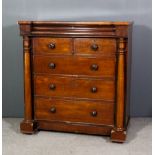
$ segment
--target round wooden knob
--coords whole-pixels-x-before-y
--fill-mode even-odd
[[[56,88],[57,87],[53,84],[50,84],[49,88],[51,89],[49,90],[55,90]]]
[[[97,116],[97,111],[92,111],[91,114],[94,118],[95,117]]]
[[[54,49],[56,47],[55,43],[50,43],[49,46],[49,48]]]
[[[55,63],[50,63],[49,66],[49,68],[54,69],[55,69],[56,65]]]
[[[97,88],[96,87],[92,87],[91,90],[92,93],[96,93],[97,92]]]
[[[98,49],[98,45],[97,44],[93,44],[92,46],[91,44],[91,49],[95,51]]]
[[[99,67],[98,66],[97,64],[92,64],[91,66],[91,70],[96,71],[97,71]]]
[[[53,113],[56,113],[56,109],[57,108],[53,107],[49,110]]]

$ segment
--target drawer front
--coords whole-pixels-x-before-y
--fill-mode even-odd
[[[71,54],[72,52],[72,39],[68,38],[33,38],[33,52],[37,54]]]
[[[52,98],[40,98],[36,97],[34,101],[35,105],[35,119],[42,120],[57,121],[76,122],[81,122],[98,124],[102,124],[113,125],[114,123],[114,104],[109,102],[102,102],[100,101],[96,102],[92,101],[72,100],[50,99]]]
[[[42,56],[34,56],[34,72],[37,73],[59,74],[81,75],[94,76],[110,77],[114,77],[115,75],[115,57],[111,58],[102,58],[104,57],[97,58],[92,57],[88,58],[82,57],[75,56],[77,57],[72,56],[60,57],[52,56],[54,57]]]
[[[35,95],[40,96],[47,96],[66,97],[71,97],[84,98],[99,99],[110,100],[114,101],[115,87],[115,82],[113,81],[108,81],[96,79],[82,78],[61,77],[55,76],[45,77],[43,76],[35,76],[34,79],[35,89],[34,91]]]
[[[86,54],[99,55],[103,54],[101,55],[114,55],[116,51],[116,40],[114,39],[101,39],[91,38],[93,39],[89,38],[78,38],[74,40],[75,49],[75,53],[78,54]]]

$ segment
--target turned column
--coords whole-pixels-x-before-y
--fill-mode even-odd
[[[116,108],[115,123],[115,127],[111,132],[111,137],[112,141],[123,142],[125,140],[126,136],[126,132],[124,128],[124,122],[125,104],[125,54],[126,56],[125,49],[125,43],[126,43],[124,38],[119,38],[118,41],[117,62],[117,74],[116,81]]]
[[[24,117],[26,121],[31,121],[32,119],[32,102],[31,87],[31,64],[30,57],[31,59],[30,50],[30,39],[28,37],[24,37],[23,40],[24,57],[24,89],[25,87],[24,92],[25,111]]]
[[[36,128],[36,124],[33,120],[33,111],[32,96],[31,83],[32,85],[31,80],[31,42],[29,37],[28,36],[24,36],[23,38],[24,60],[24,119],[22,123],[21,121],[20,129],[21,127],[21,132],[26,133],[33,133]]]

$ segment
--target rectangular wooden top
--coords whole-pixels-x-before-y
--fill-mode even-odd
[[[96,25],[117,25],[115,26],[120,25],[125,25],[123,26],[127,25],[125,26],[130,25],[134,24],[133,23],[132,21],[18,21],[18,24],[24,25],[24,24],[28,25],[26,24],[33,24],[40,25],[44,24],[49,25],[91,25],[89,26],[93,25],[91,26]]]

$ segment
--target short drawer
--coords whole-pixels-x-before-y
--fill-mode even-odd
[[[75,52],[77,54],[81,54],[85,55],[83,54],[89,55],[87,54],[96,55],[108,55],[106,56],[114,55],[116,51],[116,41],[117,40],[113,39],[108,38],[110,39],[105,38],[101,39],[97,38],[77,38],[74,40]]]
[[[77,57],[71,56],[63,56],[59,57],[55,56],[50,57],[48,56],[34,56],[34,61],[33,59],[34,67],[34,73],[39,73],[58,74],[63,74],[76,75],[93,76],[112,77],[116,76],[115,75],[115,61],[116,63],[115,57],[111,58],[106,58],[102,57],[98,58],[90,57],[83,57],[75,56]]]
[[[46,76],[36,75],[38,76],[34,76],[34,85],[35,83],[34,90],[35,88],[34,93],[37,96],[46,96],[53,97],[51,96],[62,97],[71,97],[82,98],[101,99],[110,101],[114,101],[115,91],[115,84],[114,80],[108,80],[110,81],[97,79],[85,78],[74,78],[70,77],[48,76],[44,77]]]
[[[33,52],[36,54],[71,54],[72,52],[72,39],[70,38],[33,38]]]
[[[111,103],[99,101],[95,102],[96,101],[72,100],[53,99],[49,98],[40,98],[36,97],[34,101],[35,107],[35,119],[38,120],[43,120],[67,122],[83,122],[89,124],[87,123],[100,124],[113,125],[114,123],[114,103]]]

